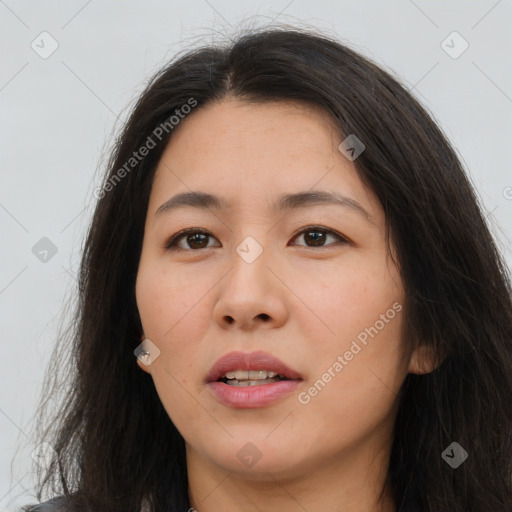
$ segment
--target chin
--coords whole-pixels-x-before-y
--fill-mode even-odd
[[[289,477],[295,473],[300,474],[308,470],[309,464],[305,457],[305,452],[297,450],[297,446],[301,446],[301,443],[294,442],[288,437],[288,444],[281,436],[277,436],[271,442],[270,438],[265,439],[266,433],[253,436],[249,435],[238,436],[228,441],[219,442],[212,453],[212,444],[208,446],[207,456],[218,466],[228,471],[254,481],[267,481],[271,479],[269,473],[276,478]]]

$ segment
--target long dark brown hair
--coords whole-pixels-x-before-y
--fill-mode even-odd
[[[173,131],[168,120],[186,105],[196,101],[191,113],[228,95],[250,102],[297,100],[321,108],[335,121],[342,135],[355,134],[367,149],[354,161],[360,179],[378,198],[385,212],[387,249],[392,242],[405,290],[403,343],[409,347],[430,346],[439,366],[426,375],[407,375],[400,393],[386,487],[391,490],[399,511],[407,497],[414,496],[423,512],[510,512],[512,508],[512,363],[512,296],[509,272],[490,232],[479,201],[453,148],[428,112],[396,78],[333,37],[289,27],[246,32],[228,44],[211,45],[191,50],[168,64],[149,81],[115,143],[83,249],[79,278],[79,292],[72,323],[60,339],[69,341],[69,361],[57,354],[49,367],[38,425],[46,418],[47,401],[68,383],[68,390],[45,428],[38,428],[38,439],[49,443],[55,451],[49,470],[38,470],[38,496],[60,494],[86,511],[137,512],[145,502],[155,511],[186,511],[189,505],[184,441],[162,406],[150,375],[138,369],[133,352],[141,341],[142,328],[135,298],[135,284],[152,181],[157,164]],[[454,442],[467,451],[468,459],[454,469],[441,454]],[[151,136],[156,145],[139,161],[126,164]],[[168,122],[159,140],[153,131]]]

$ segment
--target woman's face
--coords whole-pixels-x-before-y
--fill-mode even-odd
[[[137,359],[140,369],[150,373],[164,408],[186,441],[188,462],[196,461],[257,479],[266,474],[298,475],[335,462],[344,456],[386,450],[390,444],[399,388],[408,372],[412,371],[411,354],[401,348],[404,294],[399,273],[386,254],[383,210],[375,196],[363,187],[352,162],[337,149],[342,141],[326,114],[303,105],[286,102],[255,104],[229,99],[196,110],[177,127],[159,163],[151,192],[136,288],[137,303],[152,362],[148,365]],[[193,201],[157,210],[178,195],[194,192],[215,195],[220,203]],[[182,235],[168,248],[164,248],[175,234],[191,227],[200,232]],[[267,370],[288,376],[288,380],[278,380],[256,370]],[[328,193],[345,197],[340,203],[324,200]],[[324,198],[307,198],[312,192],[327,194]],[[284,196],[301,193],[305,196],[282,200]],[[215,367],[216,362],[228,354],[225,364]]]

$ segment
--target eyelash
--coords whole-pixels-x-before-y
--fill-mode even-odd
[[[176,251],[180,250],[197,252],[203,250],[210,249],[213,247],[206,247],[198,249],[192,249],[188,248],[186,249],[176,246],[176,242],[190,234],[202,234],[213,238],[213,235],[207,231],[200,228],[189,228],[174,235],[164,244],[163,248],[170,251]],[[335,231],[319,226],[306,226],[293,236],[293,241],[305,233],[312,232],[320,232],[328,235],[332,235],[339,239],[343,243],[351,243],[348,239]],[[334,243],[322,246],[316,246],[319,248],[327,248]],[[307,248],[316,248],[314,246],[303,245]]]

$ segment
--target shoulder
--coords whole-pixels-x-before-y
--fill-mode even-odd
[[[68,505],[69,505],[68,499],[64,496],[57,496],[47,501],[37,504],[26,505],[21,508],[18,512],[72,512]]]

